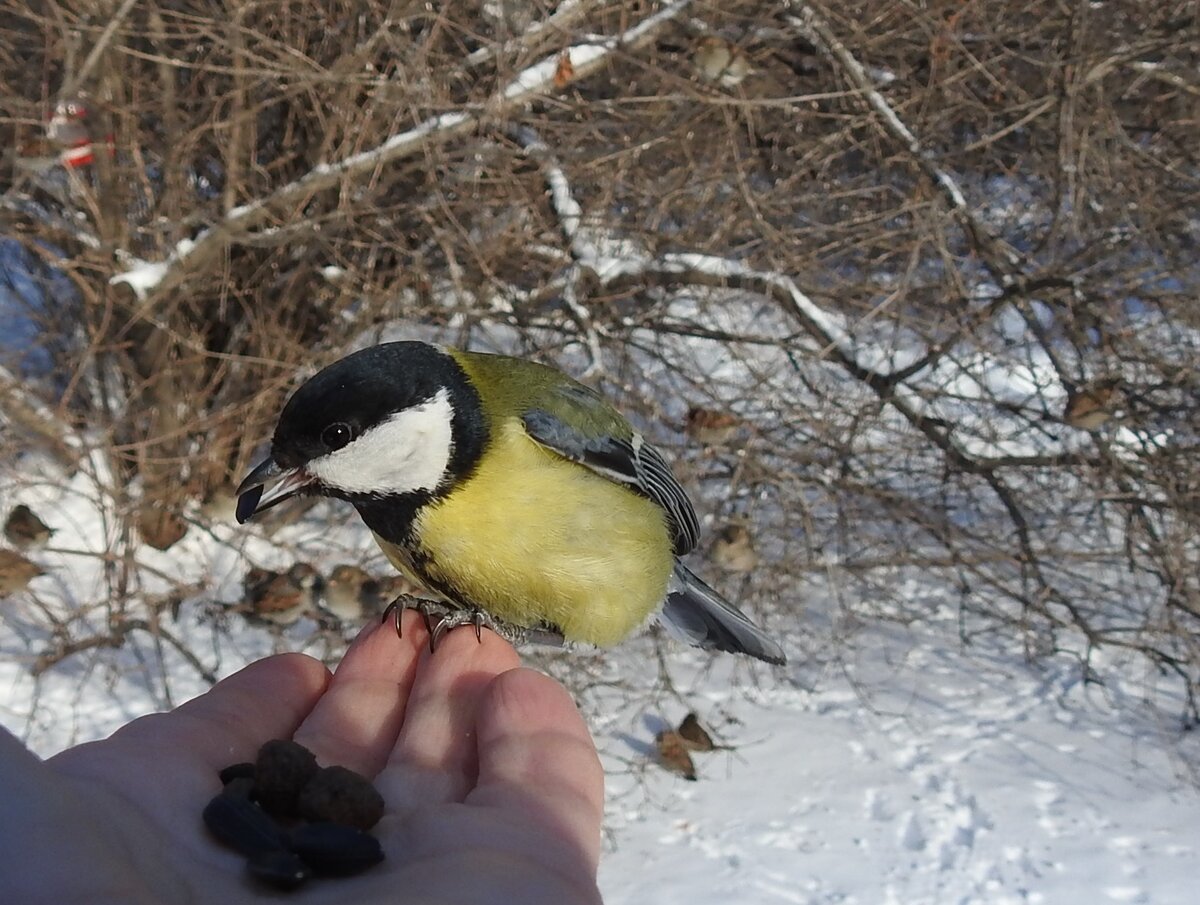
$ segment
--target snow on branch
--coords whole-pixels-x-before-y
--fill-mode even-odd
[[[559,90],[560,59],[568,58],[573,82],[597,72],[609,56],[641,48],[691,4],[691,0],[676,0],[618,35],[606,40],[573,45],[530,66],[490,97],[479,112],[454,111],[431,117],[412,129],[392,136],[376,147],[333,163],[317,165],[302,177],[253,202],[230,210],[219,223],[175,247],[164,262],[144,263],[111,279],[112,284],[127,283],[141,298],[151,301],[181,284],[187,277],[211,262],[227,247],[261,227],[275,210],[297,203],[316,192],[332,188],[346,179],[365,176],[385,166],[407,158],[434,144],[447,142],[474,129],[484,117],[495,118]]]
[[[582,269],[592,272],[603,287],[621,278],[640,280],[654,276],[716,286],[735,285],[775,298],[817,342],[831,350],[858,377],[878,386],[890,385],[888,377],[858,360],[854,340],[833,317],[802,292],[791,277],[778,273],[755,270],[734,259],[698,253],[668,253],[654,259],[646,250],[597,222],[590,222],[572,190],[570,180],[554,153],[532,128],[521,126],[509,131],[526,153],[539,164],[549,192],[549,200],[569,247],[575,278]],[[574,293],[563,297],[585,327],[595,363],[599,344],[585,309]]]
[[[591,222],[586,218],[582,207],[576,199],[566,172],[552,151],[531,128],[522,126],[510,130],[510,134],[529,157],[538,163],[549,190],[549,200],[569,247],[570,255],[579,267],[594,274],[602,286],[623,275],[640,273],[648,252],[631,240],[618,237],[612,230]]]
[[[932,411],[922,394],[904,382],[936,362],[945,349],[932,349],[916,363],[891,370],[881,370],[875,363],[881,358],[862,346],[837,317],[814,302],[788,274],[756,269],[736,259],[695,252],[666,253],[656,257],[586,212],[575,197],[568,174],[549,146],[530,127],[520,126],[509,131],[528,156],[538,162],[548,189],[550,205],[568,244],[570,263],[563,276],[562,300],[580,325],[593,362],[588,372],[601,368],[600,333],[578,291],[581,272],[589,270],[603,287],[619,282],[664,280],[668,282],[745,290],[775,300],[816,344],[818,357],[830,356],[855,379],[864,384],[962,468],[985,476],[1003,496],[1007,491],[991,470],[1020,462],[1008,457],[987,458],[974,455],[956,440],[951,429]]]
[[[667,275],[691,275],[726,283],[735,282],[754,287],[782,302],[785,309],[818,341],[837,350],[841,357],[861,372],[875,374],[873,370],[859,363],[856,358],[853,339],[833,318],[802,291],[790,276],[773,272],[756,270],[732,259],[700,253],[666,253],[653,265],[659,273]]]
[[[828,355],[853,378],[866,385],[885,404],[891,407],[960,468],[982,475],[1002,493],[1007,492],[993,471],[1006,466],[1023,464],[1013,457],[984,457],[973,454],[955,438],[953,428],[933,413],[922,394],[903,382],[914,374],[908,367],[887,373],[863,361],[863,347],[843,327],[836,316],[829,313],[804,293],[789,275],[751,268],[736,260],[700,253],[670,253],[641,262],[642,278],[658,277],[679,283],[741,289],[774,299],[818,345],[820,356]],[[1069,457],[1046,458],[1041,464],[1063,464]]]

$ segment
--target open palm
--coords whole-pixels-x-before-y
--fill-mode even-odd
[[[513,648],[489,632],[479,644],[470,629],[453,631],[431,656],[419,618],[406,612],[403,640],[388,626],[371,626],[360,634],[333,676],[314,659],[298,654],[279,655],[253,664],[177,710],[136,720],[106,740],[73,748],[43,763],[0,732],[0,794],[4,850],[0,852],[0,900],[16,902],[246,902],[276,895],[247,879],[243,858],[215,844],[199,819],[204,805],[220,788],[217,770],[250,759],[267,739],[292,737],[312,750],[323,765],[342,764],[371,777],[386,801],[386,814],[374,830],[386,854],[385,862],[354,878],[313,881],[300,894],[306,902],[599,903],[596,885],[603,778],[588,731],[564,688],[542,674],[520,668]]]

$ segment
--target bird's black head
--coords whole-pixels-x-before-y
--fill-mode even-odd
[[[441,349],[418,341],[383,344],[356,352],[323,369],[298,389],[286,403],[273,436],[270,458],[253,471],[239,489],[239,522],[295,493],[305,492],[347,499],[360,507],[384,500],[426,500],[444,491],[472,470],[486,442],[486,427],[478,394],[454,359]],[[264,494],[262,487],[274,483]]]

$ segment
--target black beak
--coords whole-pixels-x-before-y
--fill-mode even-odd
[[[283,469],[272,458],[268,458],[253,469],[237,488],[238,500],[236,511],[236,518],[239,524],[243,524],[257,514],[297,494],[312,484],[315,479],[301,468]]]

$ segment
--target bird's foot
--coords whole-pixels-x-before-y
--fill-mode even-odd
[[[436,646],[452,629],[465,625],[473,626],[478,642],[482,644],[482,630],[485,626],[500,635],[503,624],[482,610],[476,609],[459,609],[450,611],[441,615],[431,630],[429,641],[431,653],[435,650]]]
[[[424,599],[403,595],[392,602],[384,612],[383,619],[393,616],[397,634],[401,636],[401,618],[405,609],[415,609],[421,614],[428,632],[431,653],[452,629],[467,625],[473,626],[478,641],[482,643],[482,630],[486,627],[511,644],[532,643],[548,646],[561,647],[565,642],[562,633],[550,627],[522,627],[500,620],[477,608],[455,608]]]
[[[565,640],[561,632],[549,627],[530,627],[520,626],[495,618],[485,611],[473,608],[452,610],[440,617],[431,631],[430,638],[431,652],[450,630],[465,625],[473,626],[478,641],[482,643],[482,629],[486,627],[514,646],[524,643],[533,643],[541,645],[559,647],[564,646]]]
[[[394,599],[385,609],[380,620],[385,623],[392,617],[397,636],[403,638],[402,625],[402,617],[405,611],[410,609],[415,610],[420,614],[427,630],[432,638],[436,626],[434,619],[435,615],[439,622],[446,616],[457,611],[454,608],[426,599],[403,594]]]

